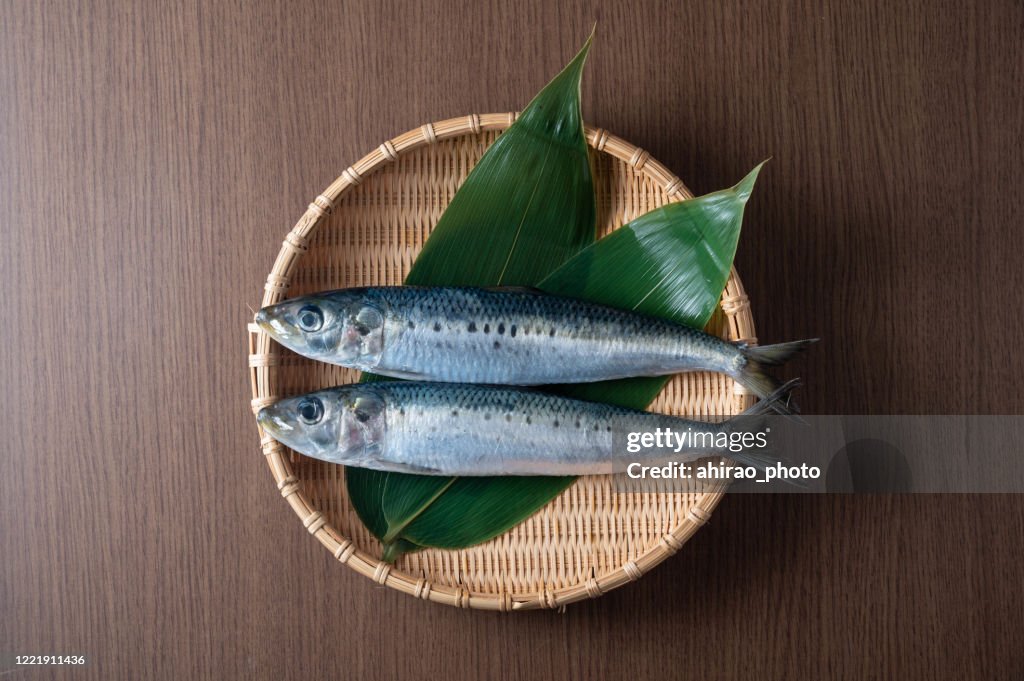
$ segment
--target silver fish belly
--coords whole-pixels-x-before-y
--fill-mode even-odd
[[[571,475],[589,473],[611,473],[616,459],[614,431],[629,423],[638,428],[657,420],[656,415],[630,411],[611,406],[568,399],[521,389],[451,384],[394,384],[388,389],[387,446],[380,458],[384,468],[389,462],[407,465],[415,472],[451,475]]]
[[[264,428],[280,441],[298,451],[328,461],[386,471],[459,476],[512,475],[568,475],[612,473],[618,465],[643,459],[627,453],[620,438],[626,432],[640,432],[662,427],[715,433],[723,426],[571,399],[526,389],[472,385],[406,382],[386,382],[343,386],[284,400],[261,411],[259,418]],[[681,452],[676,460],[720,454],[716,451]]]

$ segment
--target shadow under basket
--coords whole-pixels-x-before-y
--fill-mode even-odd
[[[261,447],[278,488],[308,531],[342,563],[376,582],[416,597],[454,606],[494,610],[553,608],[600,595],[638,578],[674,553],[707,521],[725,491],[652,491],[651,481],[612,481],[610,476],[584,476],[527,520],[489,542],[460,550],[429,549],[403,556],[393,566],[380,560],[381,546],[359,520],[347,496],[343,467],[307,458],[288,449],[261,431]],[[513,113],[466,116],[424,125],[384,143],[349,168],[312,203],[286,237],[265,285],[263,307],[289,296],[360,285],[401,285],[418,252],[463,180],[491,143],[516,119]],[[600,129],[585,128],[593,164],[599,237],[653,208],[692,197],[683,183],[644,151]],[[359,380],[358,372],[301,358],[276,344],[253,324],[248,325],[253,412],[282,397]],[[649,409],[684,416],[736,414],[752,404],[753,397],[727,377],[710,372],[674,376]],[[756,343],[749,302],[734,270],[707,330],[728,339]]]

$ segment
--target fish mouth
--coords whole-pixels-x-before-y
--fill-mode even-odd
[[[272,435],[275,435],[277,430],[276,425],[274,422],[272,414],[269,407],[267,407],[260,410],[257,416],[257,421],[261,428]]]
[[[262,328],[266,330],[269,324],[270,319],[270,315],[266,308],[262,308],[256,312],[254,319],[255,323]]]
[[[262,429],[269,434],[275,439],[284,444],[290,446],[289,439],[295,428],[284,419],[275,405],[271,405],[260,410],[257,416],[257,420]]]
[[[278,341],[284,343],[300,336],[299,329],[294,325],[285,320],[281,315],[272,313],[271,308],[266,307],[260,309],[256,314],[254,318],[255,323],[264,331],[273,338]]]

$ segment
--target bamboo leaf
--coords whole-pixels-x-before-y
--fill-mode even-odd
[[[659,315],[700,327],[705,325],[721,295],[735,251],[743,214],[758,168],[732,189],[652,211],[579,253],[593,237],[593,194],[589,167],[579,113],[579,78],[590,40],[578,56],[538,95],[515,124],[492,145],[453,200],[417,260],[406,283],[422,285],[538,285],[547,291]],[[574,481],[571,477],[450,478],[383,473],[350,467],[346,472],[350,497],[366,526],[384,542],[384,560],[392,561],[403,553],[427,546],[458,548],[482,542],[510,528],[544,505]],[[668,379],[639,378],[585,385],[551,386],[552,390],[579,397],[644,408]],[[576,181],[558,176],[576,173]]]
[[[404,539],[398,539],[384,545],[384,549],[382,559],[387,562],[392,563],[403,554],[420,550],[425,547],[413,543]]]
[[[727,281],[738,243],[744,209],[763,163],[756,167],[734,187],[690,200],[666,205],[643,215],[583,251],[537,285],[541,290],[661,317],[697,328],[703,328],[711,318]],[[581,399],[613,403],[634,408],[644,408],[661,390],[670,377],[638,377],[621,380],[551,387],[554,392]]]
[[[569,476],[554,477],[509,476],[496,478],[482,478],[466,477],[456,478],[439,502],[432,504],[404,529],[404,537],[417,545],[444,548],[460,548],[474,545],[503,533],[531,515],[564,490],[576,478]]]
[[[387,474],[375,470],[347,467],[345,471],[346,487],[350,500],[360,519],[370,532],[380,539],[387,531],[388,526],[381,503],[384,488],[387,481]]]
[[[595,209],[591,169],[580,110],[580,78],[593,35],[574,58],[534,99],[511,126],[491,145],[456,193],[422,250],[405,282],[410,285],[533,285],[594,239]],[[497,478],[496,487],[477,503],[455,478],[409,475],[348,468],[345,475],[349,496],[361,520],[385,545],[385,557],[392,559],[418,545],[409,540],[408,527],[431,528],[431,518],[441,515],[459,519],[467,541],[480,532],[464,523],[481,516],[495,534],[533,512],[540,502],[534,500],[555,495],[569,483],[568,479],[530,479],[518,483]],[[504,516],[476,512],[498,497],[504,500]]]
[[[405,282],[409,285],[532,285],[594,239],[595,207],[591,169],[580,110],[580,76],[592,39],[592,35],[574,59],[532,100],[515,123],[494,142],[454,196],[414,264]]]
[[[709,321],[727,280],[737,247],[744,209],[763,163],[756,167],[734,187],[682,202],[672,203],[646,213],[582,251],[537,284],[543,290],[666,318],[676,322],[700,328]]]
[[[385,544],[393,541],[401,537],[407,526],[417,518],[451,486],[455,478],[431,478],[427,476],[407,475],[403,477],[394,476],[385,480],[381,506],[387,526],[385,534],[381,538]],[[421,480],[424,476],[430,479]]]
[[[537,285],[547,292],[635,310],[702,328],[714,312],[729,274],[739,238],[744,210],[761,166],[757,167],[733,188],[660,208],[645,214],[579,253]],[[476,478],[457,478],[442,495],[404,526],[401,536],[419,546],[459,548],[483,542],[509,529],[557,496],[576,478],[568,477],[524,477]],[[667,376],[548,387],[554,391],[574,397],[642,409],[650,403],[668,380]]]

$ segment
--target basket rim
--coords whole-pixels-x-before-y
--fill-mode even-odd
[[[707,520],[724,495],[725,490],[700,493],[698,503],[691,507],[682,521],[643,554],[602,575],[591,576],[585,583],[526,593],[487,593],[432,583],[424,577],[413,576],[356,548],[355,544],[327,522],[327,518],[312,505],[286,456],[287,449],[259,428],[260,446],[278,489],[308,530],[341,563],[380,584],[415,597],[457,607],[505,611],[558,608],[574,602],[599,596],[638,578],[679,550]],[[370,174],[415,149],[454,137],[507,129],[517,118],[519,112],[476,114],[427,123],[386,141],[344,171],[309,206],[285,238],[264,287],[262,307],[282,301],[296,263],[309,248],[309,239],[322,221],[331,214],[338,200]],[[694,197],[684,183],[646,151],[598,127],[585,125],[585,137],[590,148],[613,156],[660,185],[670,203]],[[250,404],[254,413],[278,400],[272,389],[271,368],[278,365],[282,356],[276,353],[270,337],[252,321],[247,326],[249,345],[248,363],[253,397]],[[737,273],[732,269],[720,304],[727,313],[739,318],[751,332],[746,341],[756,343],[749,302]]]

